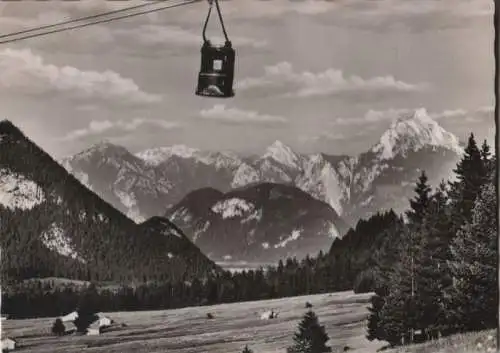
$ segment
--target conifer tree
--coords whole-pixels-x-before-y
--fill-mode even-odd
[[[382,340],[386,340],[385,333],[381,324],[381,317],[380,319],[382,309],[385,303],[385,299],[384,299],[387,294],[382,288],[377,288],[374,295],[370,298],[371,305],[368,309],[370,313],[368,320],[368,333],[366,336],[367,339],[371,341],[375,339]]]
[[[453,235],[450,231],[449,208],[447,204],[446,185],[443,180],[432,196],[427,216],[422,225],[422,231],[424,234],[419,245],[420,250],[416,260],[416,282],[417,310],[420,315],[418,320],[421,327],[434,335],[438,332],[444,332],[446,328],[446,319],[445,310],[443,302],[443,293],[444,289],[451,285],[451,276],[447,264],[450,259],[450,253],[449,248]]]
[[[401,233],[402,240],[397,246],[393,248],[398,254],[398,260],[393,264],[388,275],[387,286],[388,292],[384,299],[384,305],[379,313],[379,324],[382,328],[388,342],[394,345],[398,344],[404,336],[405,341],[412,341],[412,332],[419,327],[418,322],[419,317],[416,304],[417,302],[416,255],[416,251],[418,244],[414,241],[416,237],[412,229],[405,227]]]
[[[467,147],[465,149],[464,154],[454,170],[457,180],[450,183],[451,188],[450,193],[454,208],[453,216],[454,220],[454,230],[458,230],[466,221],[470,221],[471,217],[471,212],[476,198],[487,177],[487,171],[480,151],[477,145],[473,133],[469,138]]]
[[[490,147],[486,139],[483,142],[481,149],[481,152],[480,152],[483,162],[490,160],[491,154]]]
[[[59,318],[57,318],[54,323],[51,330],[53,334],[60,336],[64,334],[65,332],[65,327],[61,319]]]
[[[485,167],[486,174],[486,178],[485,182],[487,182],[492,178],[488,178],[488,176],[493,176],[495,172],[496,160],[495,156],[494,155],[492,159],[491,149],[486,139],[485,139],[482,144],[481,151],[480,150],[482,160]]]
[[[249,349],[248,345],[246,345],[243,350],[242,353],[252,353],[254,352],[250,349]]]
[[[320,353],[331,352],[331,348],[325,345],[329,338],[327,334],[326,334],[324,326],[320,325],[318,318],[312,310],[309,310],[304,316],[298,327],[298,332],[296,332],[293,339],[295,344],[287,349],[287,353]]]
[[[99,295],[95,284],[91,283],[85,290],[82,294],[80,298],[77,311],[78,315],[77,319],[74,322],[78,332],[85,332],[90,324],[96,320],[96,316],[95,314],[99,309]]]
[[[455,329],[459,331],[468,330],[479,330],[496,326],[498,284],[496,274],[498,265],[497,260],[497,205],[495,188],[492,183],[488,183],[482,189],[473,209],[472,220],[464,225],[459,231],[451,246],[452,257],[451,268],[454,284],[448,292],[450,305],[449,310],[453,315]]]
[[[416,195],[414,199],[410,200],[410,210],[407,211],[406,214],[411,224],[420,224],[423,220],[428,210],[430,202],[430,195],[432,190],[428,182],[428,178],[425,172],[426,171],[422,171],[417,181],[416,186],[414,190]]]

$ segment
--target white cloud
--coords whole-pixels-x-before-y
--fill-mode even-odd
[[[97,121],[99,120],[94,120],[89,123],[88,127],[71,131],[60,140],[73,140],[95,135],[99,135],[112,130],[117,131],[131,132],[145,125],[150,125],[167,130],[176,128],[180,126],[177,122],[159,120],[155,119],[149,119],[137,118],[130,121],[125,121],[121,120],[115,121],[105,120]]]
[[[171,43],[186,46],[201,46],[202,42],[202,39],[200,31],[192,32],[177,26],[166,26],[160,25],[148,24],[146,25],[142,25],[136,28],[128,29],[117,29],[113,31],[114,34],[123,36],[127,38],[135,37],[142,43],[150,45],[155,45],[163,43]],[[262,40],[258,40],[245,37],[231,36],[230,38],[234,47],[244,47],[248,46],[256,48],[266,47],[268,41]],[[224,43],[224,38],[220,36],[212,36],[207,34],[208,37],[213,43],[217,44]]]
[[[301,15],[310,15],[308,16],[323,14],[343,6],[336,1],[324,0],[292,0],[252,1],[244,1],[230,0],[230,1],[220,1],[221,10],[224,17],[227,21],[271,19],[282,16],[289,13],[295,13]],[[200,5],[190,6],[186,6],[178,13],[179,17],[184,22],[199,22],[201,18],[206,15],[207,8],[206,3],[202,2]],[[214,12],[212,21],[217,21],[216,17]],[[167,17],[168,11],[165,15]]]
[[[42,57],[34,53],[29,49],[18,50],[10,49],[0,50],[0,86],[10,91],[15,90],[27,94],[46,94],[54,91],[71,94],[77,97],[82,98],[119,99],[140,103],[149,103],[161,101],[160,96],[142,91],[138,85],[130,78],[125,78],[113,71],[109,70],[103,72],[93,71],[84,71],[71,66],[64,66],[60,67],[52,64],[45,63]]]
[[[313,135],[312,134],[299,136],[299,142],[304,143],[315,143],[333,141],[343,140],[349,137],[349,138],[352,136],[347,136],[346,134],[338,133],[325,132],[321,132],[321,133]]]
[[[468,111],[463,109],[450,110],[446,110],[440,113],[430,114],[431,117],[437,120],[442,119],[453,119],[458,122],[483,122],[487,119],[493,119],[494,115],[494,106],[485,106],[476,109],[472,111]]]
[[[248,78],[236,83],[236,86],[241,90],[266,86],[290,89],[292,84],[294,92],[288,95],[303,97],[325,95],[329,95],[341,92],[352,91],[398,91],[403,92],[418,91],[423,89],[428,86],[424,84],[411,84],[400,81],[391,76],[376,77],[367,79],[356,76],[345,77],[341,70],[331,69],[318,73],[304,72],[295,72],[292,66],[289,62],[282,62],[272,66],[265,67],[265,72],[263,76],[255,78]]]
[[[205,119],[218,121],[230,123],[237,123],[241,124],[248,123],[286,123],[287,119],[279,116],[267,115],[260,114],[254,111],[247,111],[234,108],[228,108],[223,104],[218,104],[209,109],[203,110],[200,113],[201,118]]]
[[[367,13],[374,15],[381,15],[394,17],[400,15],[425,15],[435,13],[440,13],[447,14],[452,16],[469,17],[477,16],[492,15],[494,10],[494,2],[487,0],[462,1],[450,0],[420,0],[417,2],[409,0],[381,0],[373,3],[371,10]]]
[[[389,109],[383,111],[371,110],[367,111],[364,116],[360,117],[356,117],[344,118],[340,117],[335,119],[333,122],[334,125],[353,125],[369,123],[374,123],[382,121],[391,121],[397,118],[402,115],[407,113],[411,111],[410,109]]]
[[[294,12],[303,15],[315,15],[325,13],[333,10],[340,6],[337,2],[322,0],[301,0],[297,1],[291,0],[274,0],[272,1],[230,1],[222,3],[224,14],[228,14],[230,16],[247,18],[251,17],[258,18],[276,16],[282,15],[288,12]]]
[[[361,117],[356,117],[344,118],[340,117],[333,120],[332,125],[360,125],[370,123],[374,123],[386,121],[392,121],[404,115],[415,111],[415,109],[394,109],[390,109],[381,111],[374,110],[370,110]],[[440,120],[453,119],[457,122],[478,122],[488,118],[492,118],[493,116],[494,107],[486,106],[470,111],[462,109],[446,110],[438,112],[429,113],[429,116],[435,120]]]

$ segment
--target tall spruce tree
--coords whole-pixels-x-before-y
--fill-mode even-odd
[[[413,340],[413,332],[417,329],[422,327],[423,314],[418,306],[424,306],[418,298],[418,285],[424,284],[417,278],[419,274],[418,266],[426,262],[426,254],[422,253],[428,232],[425,226],[432,200],[431,191],[425,171],[423,171],[418,178],[415,189],[416,196],[410,200],[410,208],[406,213],[408,220],[408,224],[401,227],[392,238],[388,250],[396,257],[380,269],[386,279],[384,280],[385,294],[381,291],[372,301],[371,313],[369,319],[369,331],[368,338],[376,338],[388,341],[393,345],[401,344],[403,341],[408,342]]]
[[[454,207],[453,218],[454,231],[458,230],[466,221],[470,221],[475,200],[482,186],[487,178],[488,170],[484,163],[483,158],[475,140],[474,136],[471,132],[467,146],[464,151],[464,154],[454,170],[457,180],[449,183],[451,187],[450,194],[452,203]]]
[[[326,346],[326,342],[330,339],[326,333],[324,326],[320,325],[318,318],[312,310],[309,310],[304,316],[298,327],[298,332],[296,332],[293,339],[295,344],[287,349],[287,353],[322,353],[331,352],[331,347]]]
[[[492,159],[491,149],[486,139],[485,139],[482,144],[481,151],[480,150],[482,160],[485,167],[486,174],[486,178],[485,183],[492,180],[491,177],[494,176],[496,164],[495,165],[496,159],[494,155]]]
[[[370,313],[368,320],[368,332],[366,338],[371,341],[376,339],[381,340],[386,340],[385,332],[381,324],[381,312],[383,307],[385,303],[385,298],[388,294],[385,288],[380,287],[380,288],[375,289],[375,294],[370,298],[371,305],[368,309]]]
[[[422,223],[427,213],[430,202],[432,189],[428,182],[428,178],[425,172],[426,171],[422,171],[417,181],[416,186],[414,190],[416,194],[414,198],[410,200],[410,209],[406,213],[410,224],[414,224],[418,225]]]
[[[464,225],[459,231],[452,244],[452,255],[451,268],[454,284],[448,292],[450,305],[448,309],[452,313],[454,328],[458,331],[477,330],[495,327],[498,313],[497,302],[498,286],[496,273],[498,265],[497,260],[498,245],[497,240],[497,203],[495,187],[492,183],[488,183],[482,189],[473,209],[472,220]]]
[[[436,242],[427,237],[423,237],[420,246],[420,251],[415,261],[415,285],[414,296],[415,318],[415,328],[421,330],[426,335],[428,339],[433,337],[437,338],[439,332],[443,331],[443,324],[445,324],[445,310],[442,304],[442,293],[445,287],[443,280],[443,270],[440,266],[439,260],[433,255],[436,253]]]
[[[451,283],[451,278],[450,271],[447,264],[451,256],[449,249],[453,235],[450,231],[450,225],[448,201],[446,193],[446,185],[443,180],[435,191],[431,198],[431,201],[427,215],[422,225],[422,231],[425,235],[422,240],[416,266],[417,290],[417,305],[420,316],[419,321],[421,328],[427,331],[431,337],[436,337],[438,332],[444,334],[446,331],[446,310],[444,306],[443,292]]]
[[[402,231],[402,239],[397,248],[398,257],[398,261],[392,265],[391,271],[388,275],[389,278],[388,283],[389,290],[388,295],[384,298],[385,302],[383,307],[379,314],[380,318],[380,324],[383,328],[387,341],[394,345],[399,343],[403,338],[406,343],[412,341],[413,332],[419,328],[418,322],[419,314],[417,310],[417,280],[416,275],[417,253],[418,245],[414,239],[422,240],[415,235],[415,230],[405,226]]]
[[[428,182],[428,177],[423,170],[417,181],[415,189],[416,196],[410,202],[410,209],[406,212],[409,222],[407,232],[404,233],[408,236],[405,251],[401,252],[402,258],[400,262],[401,266],[398,270],[403,272],[399,277],[399,285],[403,286],[402,291],[406,284],[405,271],[408,271],[410,281],[409,306],[410,313],[405,317],[410,321],[406,323],[410,330],[410,341],[413,341],[413,332],[417,329],[424,329],[426,318],[431,315],[425,310],[430,301],[427,297],[418,294],[425,294],[427,289],[422,287],[430,284],[422,281],[421,276],[425,274],[422,271],[432,265],[432,254],[428,252],[432,250],[432,245],[429,247],[429,224],[428,219],[432,201],[432,189]],[[408,255],[408,259],[403,258]],[[404,290],[401,295],[405,295]],[[428,304],[423,304],[425,300]]]

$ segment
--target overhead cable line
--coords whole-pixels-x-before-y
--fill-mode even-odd
[[[101,17],[123,12],[149,6],[153,3],[159,3],[168,1],[172,0],[152,0],[151,2],[144,4],[138,5],[116,10],[110,11],[88,16],[78,18],[69,20],[62,21],[57,23],[32,28],[10,33],[6,34],[0,35],[0,39],[12,36],[16,36],[18,35],[32,32],[51,28],[72,23],[77,22],[94,19]]]
[[[145,11],[138,12],[110,18],[97,21],[80,24],[68,27],[65,27],[48,31],[28,35],[0,41],[0,45],[1,44],[9,43],[31,38],[47,35],[80,28],[86,27],[102,23],[108,23],[113,21],[156,12],[191,4],[193,3],[203,1],[201,0],[188,0],[180,3],[175,4],[161,7]],[[31,29],[24,33],[40,30],[40,28],[46,27],[48,26],[43,26],[43,27]],[[57,26],[55,25],[47,25],[50,27]],[[162,1],[171,1],[169,0],[159,0]],[[1,37],[8,36],[5,35]]]

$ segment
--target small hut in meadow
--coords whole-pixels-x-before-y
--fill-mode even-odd
[[[101,328],[106,328],[110,326],[113,322],[113,320],[106,316],[102,313],[99,313],[95,315],[98,317],[97,323],[98,321],[98,326]]]
[[[278,317],[278,312],[273,310],[269,310],[261,314],[261,320],[265,320],[274,319]]]
[[[73,321],[69,321],[64,323],[65,330],[64,334],[66,335],[76,333],[77,331],[77,327],[74,323]]]
[[[78,317],[78,313],[75,311],[72,312],[66,315],[61,317],[61,319],[63,323],[70,322],[74,322]]]
[[[5,339],[4,337],[1,341],[2,352],[8,352],[13,351],[16,347],[17,342],[14,339],[6,337]]]
[[[101,327],[99,326],[99,322],[97,321],[93,323],[87,328],[86,334],[89,336],[96,335],[100,335],[101,331]]]

